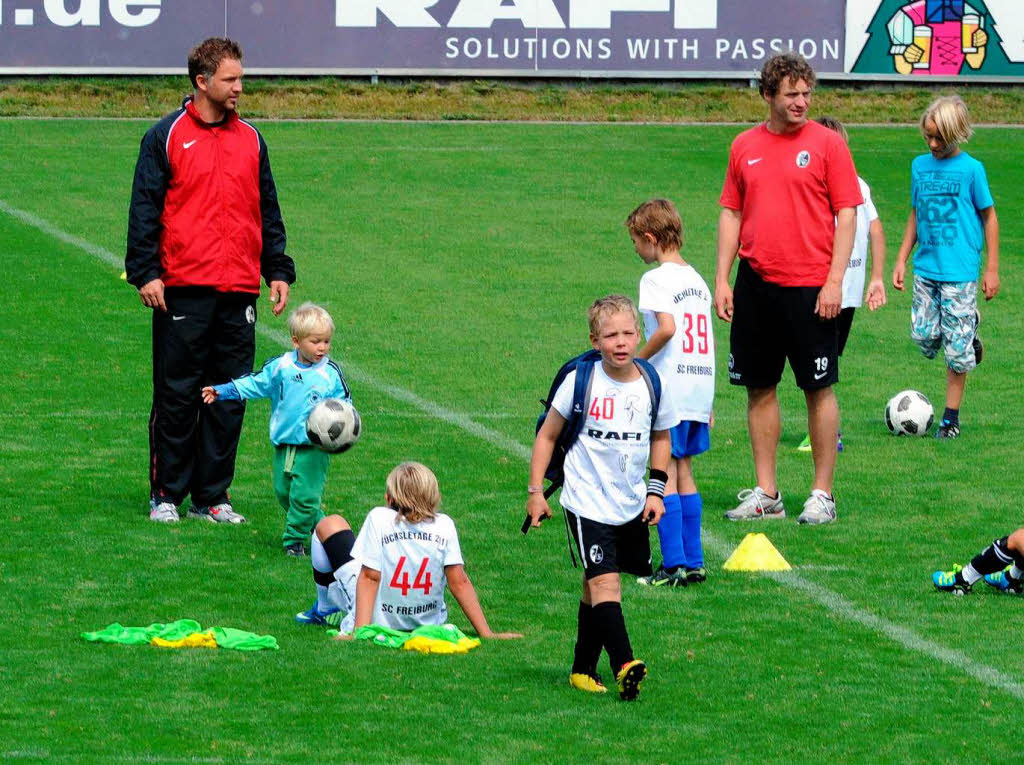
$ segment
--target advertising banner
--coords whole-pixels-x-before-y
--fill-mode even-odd
[[[313,73],[408,75],[636,77],[749,77],[776,51],[794,50],[805,56],[822,76],[881,75],[889,78],[974,75],[996,77],[1024,75],[1024,0],[0,0],[0,73],[39,72],[121,73],[182,72],[188,48],[208,36],[227,35],[242,43],[249,73]]]

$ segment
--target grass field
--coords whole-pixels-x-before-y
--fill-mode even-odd
[[[133,163],[145,122],[0,120],[0,251],[5,289],[0,304],[0,427],[0,588],[0,758],[17,760],[261,762],[726,761],[1004,761],[1013,756],[1024,687],[1024,658],[1015,646],[1024,601],[983,591],[958,599],[932,591],[930,571],[966,560],[985,544],[1022,524],[1012,505],[1024,461],[1020,448],[1021,205],[1023,137],[1019,130],[981,129],[968,149],[985,162],[1002,223],[1002,294],[983,310],[987,361],[970,376],[958,442],[892,438],[880,419],[885,400],[899,388],[918,387],[941,409],[944,366],[923,360],[908,340],[909,295],[896,293],[879,313],[858,312],[838,387],[846,445],[837,472],[838,523],[811,529],[789,520],[765,528],[731,524],[720,517],[752,479],[743,396],[720,373],[712,451],[695,464],[704,499],[709,581],[681,591],[647,591],[625,584],[625,610],[635,649],[652,671],[638,704],[582,696],[566,686],[578,590],[559,520],[521,538],[527,455],[538,403],[559,363],[586,345],[585,307],[609,290],[634,294],[642,268],[620,222],[643,198],[666,194],[679,204],[687,229],[686,256],[711,280],[718,195],[733,127],[263,123],[299,276],[291,299],[322,301],[339,323],[333,354],[347,370],[366,429],[358,448],[333,460],[325,504],[356,522],[382,497],[384,476],[399,459],[416,458],[435,468],[491,626],[526,633],[523,641],[489,643],[465,657],[426,657],[331,641],[291,620],[313,597],[308,562],[283,558],[278,546],[283,519],[271,492],[266,402],[249,405],[232,498],[251,523],[236,529],[185,521],[171,528],[147,521],[146,434],[150,389],[148,314],[119,276]],[[113,623],[141,625],[184,617],[276,635],[282,650],[273,653],[177,652],[84,643],[77,635]],[[915,128],[852,128],[852,150],[886,225],[891,263],[906,219],[910,159],[924,148]],[[780,391],[785,415],[779,479],[790,508],[798,510],[810,482],[810,459],[794,450],[804,433],[802,398],[788,376]],[[722,560],[750,530],[766,531],[795,571],[777,576],[722,573]],[[263,298],[258,358],[280,353],[285,329]],[[728,328],[716,322],[719,371],[726,368]]]

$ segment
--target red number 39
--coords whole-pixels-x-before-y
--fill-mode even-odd
[[[683,314],[684,325],[683,329],[682,344],[684,353],[692,353],[696,347],[697,353],[706,355],[709,351],[708,330],[707,317],[702,314],[696,315],[696,323],[692,314]],[[696,341],[694,335],[695,323],[696,325]]]

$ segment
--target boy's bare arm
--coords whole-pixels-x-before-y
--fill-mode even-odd
[[[528,498],[526,508],[531,527],[539,527],[542,520],[552,516],[550,508],[543,494],[544,475],[550,462],[557,439],[567,421],[556,409],[550,408],[543,424],[536,437],[531,457],[528,484]]]
[[[656,316],[658,323],[658,327],[645,344],[636,354],[638,358],[649,359],[658,353],[671,339],[674,336],[676,329],[674,318],[671,313],[661,312],[656,312]]]
[[[652,472],[656,470],[666,474],[671,454],[671,436],[668,430],[652,431],[651,438],[651,448],[650,463]],[[664,513],[664,502],[662,496],[648,495],[646,499],[642,517],[650,525],[657,525]]]
[[[999,262],[999,225],[994,205],[980,212],[983,222],[987,254],[986,264],[982,279],[982,290],[986,300],[990,300],[995,297],[999,290],[1000,284],[998,272]]]
[[[901,291],[905,288],[905,277],[907,262],[913,249],[917,242],[917,232],[916,211],[911,209],[905,229],[902,242],[897,257],[892,279],[893,287]]]
[[[870,278],[866,296],[866,301],[870,310],[875,310],[887,303],[884,284],[885,237],[883,228],[879,218],[877,218],[870,223],[868,232],[872,265]]]
[[[355,628],[371,624],[371,616],[380,583],[380,571],[362,565],[356,586],[356,603]]]
[[[484,615],[473,585],[461,564],[444,567],[450,590],[479,637],[489,639],[508,639],[524,637],[518,633],[496,633],[491,630]]]

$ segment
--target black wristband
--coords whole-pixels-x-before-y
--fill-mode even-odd
[[[666,489],[666,484],[668,480],[668,475],[665,471],[651,468],[647,492],[647,496],[657,496],[663,499]]]

